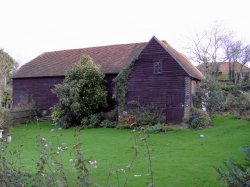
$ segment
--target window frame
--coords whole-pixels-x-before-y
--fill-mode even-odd
[[[160,59],[154,59],[153,62],[153,73],[156,74],[162,74],[163,73],[163,69],[162,60]]]

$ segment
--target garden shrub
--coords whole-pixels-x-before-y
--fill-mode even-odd
[[[210,116],[212,116],[217,112],[223,111],[224,109],[224,104],[225,100],[223,92],[221,88],[221,84],[216,80],[212,78],[208,78],[206,79],[201,81],[200,87],[198,88],[196,93],[193,98],[193,101],[194,107],[198,108],[202,109],[201,108],[205,107]]]
[[[226,103],[225,105],[227,110],[233,115],[238,118],[247,119],[245,120],[250,120],[250,92],[241,92],[239,95],[238,93],[235,97],[233,94],[229,94],[226,99]]]
[[[211,120],[207,112],[200,109],[194,108],[193,107],[191,111],[192,115],[190,125],[191,128],[195,128],[196,129],[201,128],[205,128],[209,126],[211,122]]]
[[[12,126],[13,122],[12,124],[12,119],[11,114],[9,109],[7,109],[0,107],[0,129],[4,130],[4,134],[7,134]]]
[[[226,83],[221,85],[221,89],[226,92],[230,92],[231,93],[236,91],[237,89],[237,87],[232,83]]]
[[[2,98],[1,102],[1,106],[0,107],[6,108],[10,108],[11,98],[12,98],[11,93],[11,91],[10,90],[6,90],[2,93],[1,100]]]
[[[242,164],[236,163],[234,159],[230,158],[227,162],[224,163],[224,167],[216,168],[216,170],[220,177],[220,181],[221,180],[226,183],[229,187],[249,187],[250,185],[250,149],[248,148],[243,149],[243,151],[245,155],[245,162]]]
[[[100,126],[101,120],[101,116],[98,112],[98,114],[93,114],[87,117],[82,118],[81,122],[81,126],[84,128],[94,128]]]
[[[104,78],[105,74],[94,63],[90,56],[82,56],[78,63],[73,66],[66,74],[65,78],[62,84],[55,85],[54,93],[58,96],[59,102],[54,108],[52,114],[52,119],[63,128],[67,128],[71,126],[84,125],[86,121],[85,118],[87,118],[92,114],[96,113],[98,109],[106,106],[107,102],[107,95]]]
[[[87,126],[88,127],[92,128],[97,127],[100,125],[101,121],[101,115],[99,114],[93,114],[89,116],[89,122]]]
[[[165,122],[165,117],[163,114],[163,110],[153,105],[142,105],[139,103],[135,101],[131,101],[127,104],[130,105],[131,105],[131,107],[135,109],[129,109],[129,114],[130,114],[136,117],[136,120],[137,126],[154,125],[160,123],[160,124]]]
[[[109,121],[111,120],[105,119],[107,120],[103,120],[101,123],[101,127],[108,128],[113,128],[114,126],[113,122]]]

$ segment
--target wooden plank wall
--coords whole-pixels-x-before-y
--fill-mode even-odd
[[[146,105],[151,104],[166,110],[167,95],[173,95],[178,94],[184,99],[185,89],[185,76],[189,76],[187,74],[175,60],[175,59],[168,54],[157,41],[153,39],[145,48],[142,52],[130,76],[128,83],[128,93],[126,99],[127,102],[134,100]],[[156,60],[162,60],[162,74],[154,74],[153,69],[153,62]],[[184,100],[182,104],[184,105]]]

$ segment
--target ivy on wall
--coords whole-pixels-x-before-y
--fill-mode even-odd
[[[131,72],[135,64],[138,60],[136,59],[134,59],[131,63],[120,72],[114,80],[115,84],[114,93],[113,98],[115,98],[117,102],[118,105],[118,109],[119,113],[125,110],[125,105],[126,95],[128,90],[128,86],[127,82]]]

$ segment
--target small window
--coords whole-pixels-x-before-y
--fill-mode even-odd
[[[162,61],[158,60],[153,62],[154,68],[154,74],[161,74],[162,72]]]

